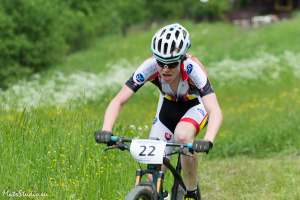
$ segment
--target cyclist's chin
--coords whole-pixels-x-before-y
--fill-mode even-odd
[[[175,79],[174,76],[170,75],[163,75],[162,78],[165,82],[170,83]]]

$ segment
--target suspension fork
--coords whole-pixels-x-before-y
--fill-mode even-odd
[[[163,189],[164,175],[164,171],[161,170],[161,165],[148,165],[146,170],[141,169],[137,169],[136,172],[135,186],[139,185],[141,183],[142,177],[146,174],[151,174],[152,176],[152,185],[155,186],[156,190],[157,193],[162,195]]]
[[[163,192],[164,173],[165,172],[161,170],[162,166],[163,165],[148,165],[148,171],[149,173],[149,170],[152,175],[152,184],[155,186],[157,194],[159,194],[159,196],[162,196]]]
[[[135,186],[139,185],[141,181],[141,179],[143,175],[143,171],[141,169],[137,169],[136,171],[136,175]]]
[[[162,194],[163,190],[164,175],[164,172],[163,171],[159,171],[158,176],[156,183],[156,189],[158,194]]]

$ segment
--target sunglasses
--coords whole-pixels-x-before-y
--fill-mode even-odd
[[[179,63],[180,62],[177,62],[166,64],[159,61],[157,61],[158,66],[162,68],[166,68],[165,67],[169,69],[173,69],[177,67],[178,67]]]

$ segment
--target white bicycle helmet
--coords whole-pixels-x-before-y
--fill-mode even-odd
[[[191,45],[190,40],[189,33],[184,27],[177,23],[176,23],[165,26],[155,33],[155,34],[152,39],[151,45],[151,49],[154,56],[157,60],[163,63],[167,64],[175,62],[181,59],[185,56],[187,51]]]

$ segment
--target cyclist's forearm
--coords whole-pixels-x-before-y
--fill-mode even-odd
[[[110,102],[110,103],[106,110],[105,114],[104,119],[102,130],[111,131],[112,131],[113,127],[114,124],[122,107],[122,104],[114,99]]]
[[[218,132],[221,125],[223,119],[222,112],[217,99],[216,95],[213,93],[203,97],[203,102],[206,109],[208,113],[209,117],[209,119],[206,133],[204,137],[204,139],[213,142]]]
[[[117,95],[116,95],[110,103],[106,110],[105,114],[104,119],[102,130],[109,131],[111,132],[113,128],[113,126],[115,122],[122,107],[127,101],[134,93],[133,90],[128,87],[129,86],[124,85]]]
[[[209,141],[213,142],[218,132],[221,125],[223,119],[222,115],[221,110],[217,109],[219,110],[215,110],[210,113],[209,114],[209,119],[206,133],[204,137],[204,139]]]

